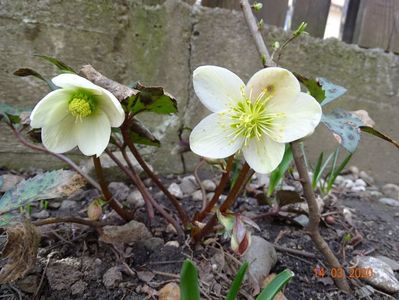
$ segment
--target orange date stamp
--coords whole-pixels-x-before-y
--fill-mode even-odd
[[[348,273],[347,274],[343,268],[332,268],[328,270],[322,267],[316,266],[318,267],[313,268],[313,272],[316,277],[322,278],[328,276],[338,279],[346,277],[347,278],[355,279],[359,279],[370,278],[374,276],[374,272],[372,268],[366,268],[352,267],[348,269]]]

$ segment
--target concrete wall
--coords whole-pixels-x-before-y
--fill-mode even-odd
[[[227,67],[246,80],[261,67],[257,53],[244,20],[240,12],[220,9],[198,8],[177,0],[155,1],[131,1],[37,0],[33,6],[31,1],[2,0],[0,4],[0,100],[22,106],[32,106],[48,91],[40,81],[29,78],[17,78],[11,74],[20,67],[33,68],[51,77],[56,74],[54,69],[32,55],[43,54],[56,57],[78,69],[80,65],[89,63],[109,77],[124,83],[140,80],[144,83],[163,86],[179,99],[179,115],[171,117],[148,114],[142,117],[143,121],[151,127],[162,140],[163,144],[157,155],[150,155],[156,168],[164,172],[178,172],[182,170],[180,158],[169,153],[178,141],[177,132],[181,126],[193,127],[207,112],[193,93],[190,76],[198,65],[211,64]],[[304,37],[290,44],[280,62],[282,66],[309,76],[322,76],[349,89],[348,93],[337,103],[327,107],[328,111],[337,105],[349,110],[366,109],[377,123],[376,127],[399,140],[399,96],[398,92],[399,60],[393,55],[376,50],[365,50],[333,40],[320,40],[309,37]],[[360,146],[353,159],[352,163],[369,172],[381,181],[399,182],[399,151],[389,144],[363,134]],[[0,127],[0,166],[17,167],[39,166],[44,167],[52,166],[55,162],[42,155],[27,155],[27,150],[11,139],[7,129]],[[335,141],[321,125],[316,133],[307,140],[307,148],[313,160],[322,150],[334,149]],[[266,27],[265,37],[269,44],[286,39],[287,34],[274,27]],[[189,166],[196,158],[191,154],[184,154]],[[148,153],[153,149],[142,149]]]

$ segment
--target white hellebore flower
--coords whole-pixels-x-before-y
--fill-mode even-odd
[[[193,78],[194,89],[201,102],[213,113],[202,120],[193,130],[190,136],[190,147],[193,152],[204,157],[215,159],[228,157],[241,150],[246,161],[252,169],[259,173],[268,173],[275,169],[281,161],[285,150],[285,144],[306,136],[312,133],[320,121],[322,113],[321,106],[313,97],[300,91],[300,84],[294,75],[286,69],[275,67],[263,69],[254,74],[246,86],[237,75],[227,69],[215,66],[201,66],[194,71]]]
[[[32,128],[42,128],[41,135],[44,146],[51,151],[57,153],[67,152],[77,146],[83,154],[89,156],[93,155],[100,156],[109,143],[111,131],[111,127],[118,127],[123,123],[125,116],[124,111],[120,103],[113,94],[103,88],[96,85],[84,78],[74,74],[61,74],[52,79],[53,84],[61,88],[51,92],[42,99],[35,107],[30,116]]]

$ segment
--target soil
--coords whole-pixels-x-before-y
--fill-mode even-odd
[[[223,299],[234,275],[239,266],[239,257],[230,250],[228,241],[221,236],[210,236],[204,242],[193,247],[188,236],[184,239],[179,238],[173,229],[158,216],[149,225],[144,207],[136,210],[136,220],[146,223],[153,235],[153,239],[143,239],[129,245],[123,244],[109,244],[99,240],[99,233],[93,228],[83,225],[66,223],[39,226],[41,236],[37,260],[33,269],[21,279],[12,284],[0,285],[0,299],[131,299],[158,299],[158,292],[166,283],[178,281],[181,265],[186,258],[191,258],[197,265],[201,279],[202,299]],[[335,188],[330,195],[324,198],[325,205],[324,212],[331,215],[329,224],[322,222],[321,233],[345,267],[349,266],[351,260],[357,255],[383,255],[399,262],[399,220],[397,216],[399,207],[389,207],[379,203],[366,192],[353,193],[341,188]],[[279,246],[278,261],[272,272],[277,273],[287,268],[295,272],[295,276],[283,291],[286,299],[360,299],[359,296],[349,296],[337,290],[331,278],[331,270],[325,267],[322,256],[318,252],[302,227],[284,217],[268,217],[255,219],[261,230],[252,232]],[[87,187],[85,191],[71,199],[78,204],[70,209],[47,208],[52,217],[86,217],[87,207],[91,200],[97,196],[97,192]],[[259,205],[255,199],[248,196],[241,196],[233,209],[249,216],[258,216],[271,208],[266,205]],[[192,214],[201,207],[201,203],[195,201],[189,196],[182,199],[183,205]],[[247,280],[241,290],[239,299],[252,299],[252,286]],[[155,199],[173,211],[164,197],[155,187],[151,187],[151,192]],[[105,221],[116,225],[122,223],[113,212],[105,211]],[[399,299],[399,294],[389,296],[376,292],[365,299]],[[287,253],[284,248],[310,253],[316,256],[311,258],[291,252]],[[354,290],[361,288],[365,283],[357,279],[350,282]],[[327,274],[324,278],[315,275],[315,267],[324,269]],[[343,207],[350,208],[352,221],[343,215]],[[162,180],[168,184],[174,181],[178,182],[180,178],[170,176]],[[345,233],[351,233],[352,241],[343,242]],[[41,211],[39,205],[33,208],[32,213]],[[49,201],[61,203],[63,198]],[[33,173],[24,173],[23,176],[31,176]],[[3,170],[0,175],[11,171]]]

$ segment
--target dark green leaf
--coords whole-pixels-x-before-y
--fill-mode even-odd
[[[291,164],[293,157],[291,149],[291,147],[287,144],[286,146],[284,155],[282,160],[277,168],[272,172],[270,176],[270,180],[267,194],[269,198],[273,193],[276,187],[280,182],[284,176],[285,173],[288,169]]]
[[[160,114],[169,114],[177,112],[177,103],[174,97],[164,91],[162,87],[145,87],[139,84],[134,87],[140,91],[136,94],[126,99],[121,103],[126,107],[126,109],[135,115],[141,112],[145,111],[152,112]]]
[[[308,90],[311,95],[320,103],[324,102],[323,101],[326,97],[325,91],[324,91],[320,82],[314,79],[310,79],[296,73],[293,74],[297,77],[297,78]]]
[[[55,58],[48,56],[40,55],[36,55],[36,56],[46,60],[53,64],[54,65],[60,70],[63,72],[70,73],[76,73],[73,69],[61,61]]]
[[[180,275],[180,288],[181,300],[200,300],[200,292],[198,282],[198,276],[196,268],[191,261],[187,259],[183,264]]]
[[[372,127],[366,126],[360,126],[361,131],[362,131],[380,138],[391,143],[397,147],[399,150],[399,143],[390,137],[383,133]]]
[[[133,143],[146,145],[160,147],[160,142],[141,122],[136,119],[133,119],[133,120],[130,127],[129,134],[130,137],[133,142]]]
[[[323,106],[333,101],[339,97],[346,93],[347,89],[343,87],[332,83],[326,79],[324,78],[317,78],[318,81],[321,85],[325,93],[325,98],[321,103],[322,107]]]
[[[20,118],[21,113],[28,110],[25,109],[17,108],[5,103],[0,103],[0,122],[3,118],[6,122],[9,122],[13,124],[19,123],[21,119]]]
[[[321,120],[332,133],[338,142],[348,151],[352,153],[356,150],[360,140],[360,127],[364,123],[355,114],[345,111],[339,109],[335,109],[332,113],[328,114],[323,114]]]
[[[14,75],[22,77],[31,76],[38,78],[43,81],[46,82],[50,89],[50,90],[54,90],[58,89],[58,87],[54,85],[54,84],[51,80],[47,79],[37,72],[31,69],[27,68],[23,68],[16,70],[14,73]]]
[[[235,277],[230,288],[228,293],[226,297],[226,300],[234,300],[236,299],[243,280],[248,268],[249,264],[247,261],[245,261],[240,268]]]
[[[255,300],[273,300],[275,296],[288,282],[294,275],[294,274],[291,270],[287,269],[278,274],[262,291]]]

